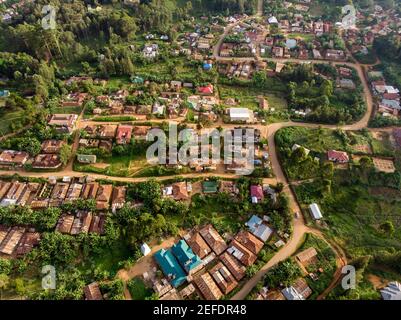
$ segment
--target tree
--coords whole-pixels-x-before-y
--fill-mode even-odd
[[[67,144],[63,144],[60,149],[60,160],[64,166],[65,165],[68,163],[68,162],[72,154],[72,148],[71,146]]]
[[[391,237],[394,233],[395,232],[395,228],[392,222],[392,221],[387,220],[382,224],[380,225],[380,229],[384,232]]]
[[[4,289],[5,291],[8,287],[10,280],[9,281],[9,276],[3,273],[1,273],[0,276],[0,300],[2,300],[3,292]]]

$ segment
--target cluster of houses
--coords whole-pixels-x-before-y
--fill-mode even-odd
[[[123,207],[125,203],[126,191],[126,187],[115,187],[112,185],[102,185],[97,182],[92,182],[86,178],[75,178],[65,177],[60,181],[53,177],[46,183],[11,181],[0,181],[0,206],[8,206],[13,205],[24,206],[28,206],[34,209],[43,209],[49,207],[58,207],[64,203],[71,203],[79,199],[85,199],[83,200],[94,199],[96,202],[96,210],[103,211],[111,209],[114,211]]]
[[[32,228],[19,227],[17,226],[11,227],[0,224],[0,256],[16,257],[20,257],[28,253],[39,243],[40,239],[40,234]]]
[[[306,60],[312,58],[318,60],[327,59],[325,60],[343,61],[347,58],[346,54],[343,50],[333,49],[324,49],[321,43],[318,39],[314,39],[308,46],[303,39],[299,37],[295,38],[288,38],[281,35],[277,35],[275,36],[267,36],[264,42],[260,46],[260,52],[261,56],[277,58],[296,58]]]
[[[0,167],[5,168],[20,168],[27,164],[28,164],[34,169],[45,169],[54,170],[58,169],[62,166],[62,162],[60,156],[61,147],[67,143],[62,140],[46,140],[42,142],[41,148],[41,152],[37,155],[35,157],[31,157],[28,152],[22,151],[9,150],[5,150],[0,153]]]
[[[373,94],[378,104],[378,112],[386,117],[393,117],[398,118],[401,109],[400,98],[400,93],[399,89],[387,84],[385,80],[382,72],[378,71],[371,71],[368,75],[371,80],[371,85]]]
[[[196,28],[195,32],[189,32],[182,35],[178,38],[178,44],[180,45],[180,49],[178,53],[190,56],[196,60],[202,60],[204,56],[208,56],[211,52],[213,47],[215,36],[213,33],[205,33],[205,30],[199,29],[201,28]]]
[[[83,128],[79,142],[79,148],[91,149],[96,148],[102,149],[107,152],[112,152],[113,144],[122,145],[126,145],[130,143],[132,139],[139,140],[137,141],[145,140],[149,129],[149,127],[118,124],[104,124],[102,125],[88,125]],[[88,164],[96,163],[97,159],[96,155],[78,153],[77,157],[77,161],[81,163]]]
[[[64,234],[77,235],[81,233],[89,233],[104,234],[104,227],[106,218],[104,214],[96,215],[90,212],[79,210],[75,214],[67,213],[69,214],[64,214],[60,217],[56,226],[56,231]]]
[[[156,281],[153,285],[154,290],[158,293],[161,299],[182,299],[194,294],[200,293],[205,300],[218,300],[232,291],[245,276],[246,268],[254,264],[260,251],[273,232],[260,217],[254,216],[247,223],[248,230],[242,230],[236,234],[228,245],[212,225],[207,225],[199,230],[193,230],[186,235],[169,249],[162,249],[155,253],[154,258],[166,277],[160,281]],[[187,281],[190,284],[184,285]],[[210,269],[208,265],[213,265]]]

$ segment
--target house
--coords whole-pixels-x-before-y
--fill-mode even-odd
[[[18,201],[24,192],[26,191],[27,185],[26,183],[22,183],[17,181],[18,182],[13,182],[4,197],[0,204],[3,207],[11,205],[16,205]]]
[[[316,261],[317,257],[317,252],[315,248],[313,247],[311,247],[304,250],[298,254],[296,256],[297,260],[304,266],[306,267],[308,265]]]
[[[65,107],[81,107],[86,98],[88,94],[86,93],[72,93],[68,95],[67,95],[66,99],[62,101],[62,106]]]
[[[91,223],[89,229],[89,233],[104,234],[104,226],[106,221],[106,217],[103,215],[96,215],[92,217]]]
[[[36,156],[32,162],[32,168],[39,169],[58,169],[62,164],[60,159],[60,155],[56,154],[40,154]]]
[[[17,247],[20,241],[24,234],[25,230],[26,229],[19,227],[13,227],[8,233],[1,243],[0,248],[0,253],[7,255],[12,255]]]
[[[20,257],[30,252],[33,248],[39,244],[40,238],[40,234],[37,232],[31,231],[33,232],[27,231],[29,232],[25,232],[18,244],[18,245],[15,251],[15,254]]]
[[[340,82],[340,87],[344,89],[347,89],[354,90],[356,87],[355,83],[350,79],[341,79]]]
[[[203,193],[208,194],[217,193],[218,189],[218,183],[215,181],[204,181],[202,184]]]
[[[257,258],[258,257],[242,245],[237,241],[233,240],[227,250],[228,253],[232,255],[242,263],[243,265],[248,266],[252,265],[256,260]]]
[[[88,183],[83,186],[83,190],[81,196],[81,198],[86,199],[95,199],[99,188],[99,183],[97,182],[91,182],[93,183]]]
[[[253,122],[254,118],[253,111],[247,108],[229,108],[228,112],[230,117],[230,121],[233,122],[245,122],[250,123],[248,122]]]
[[[174,200],[178,201],[187,200],[189,199],[189,195],[186,182],[175,182],[177,183],[173,183],[171,187],[172,189],[172,196]]]
[[[199,233],[200,232],[192,232],[187,234],[183,237],[184,239],[191,248],[194,253],[202,259],[203,259],[210,254],[212,250],[211,249]]]
[[[162,278],[159,282],[159,280],[155,280],[153,283],[153,287],[154,291],[158,294],[159,298],[162,297],[168,293],[173,290],[173,288],[166,278]]]
[[[189,275],[191,275],[203,268],[202,260],[198,256],[194,254],[192,250],[184,240],[180,240],[178,243],[174,244],[171,250],[175,257],[176,257],[180,264]]]
[[[140,248],[141,252],[144,255],[142,256],[146,256],[150,254],[151,252],[151,250],[149,246],[147,245],[149,244],[143,243]]]
[[[150,127],[134,127],[133,130],[133,135],[136,140],[146,140],[147,135],[149,128]]]
[[[109,208],[109,203],[111,198],[113,187],[112,185],[100,185],[97,192],[96,201],[96,208],[99,210],[105,210]]]
[[[333,150],[329,150],[327,154],[328,160],[333,162],[342,164],[350,162],[349,161],[349,157],[347,153],[345,152]]]
[[[286,288],[282,290],[281,291],[283,295],[284,295],[287,300],[304,300],[303,296],[298,293],[292,286]]]
[[[262,202],[264,199],[263,189],[262,186],[258,185],[251,185],[250,189],[251,199],[252,203],[256,204],[257,203]]]
[[[83,185],[78,183],[72,183],[69,188],[66,196],[66,200],[71,201],[73,201],[79,199],[82,191]]]
[[[7,236],[7,235],[9,232],[10,231],[10,227],[5,226],[0,224],[0,245]]]
[[[298,278],[294,283],[292,286],[303,298],[303,300],[305,300],[312,294],[312,290],[311,289],[304,278]]]
[[[65,143],[64,141],[60,140],[56,140],[52,139],[54,140],[44,140],[41,146],[41,151],[46,154],[55,154],[60,153],[61,148]]]
[[[219,193],[227,193],[233,195],[235,195],[239,193],[239,191],[237,187],[236,186],[235,182],[231,181],[226,181],[222,180],[220,183]]]
[[[74,114],[55,114],[51,115],[48,121],[48,124],[53,127],[59,132],[63,133],[67,133],[71,134],[75,127],[76,122],[78,118],[78,115]]]
[[[35,157],[33,162],[32,163],[32,168],[39,169],[56,169],[61,167],[62,163],[58,154],[40,154]]]
[[[160,267],[165,275],[173,286],[176,288],[183,284],[186,280],[186,275],[178,262],[170,250],[162,249],[154,253],[154,257],[157,263]]]
[[[228,269],[233,275],[237,281],[240,281],[245,275],[246,268],[235,258],[230,254],[226,252],[220,256],[220,259]]]
[[[116,143],[119,144],[126,144],[130,143],[132,134],[133,127],[128,125],[119,125],[117,130],[116,139]]]
[[[263,247],[263,242],[254,236],[254,235],[247,231],[241,230],[234,238],[235,240],[246,248],[250,251],[256,255],[260,252]]]
[[[238,284],[238,283],[228,269],[222,262],[218,262],[209,272],[221,290],[225,295],[231,292]]]
[[[97,135],[101,138],[104,139],[112,139],[116,136],[117,126],[118,125],[102,125],[98,127]]]
[[[222,298],[223,294],[213,280],[209,273],[205,273],[195,279],[194,278],[194,282],[203,296],[206,300],[218,300]]]
[[[250,219],[245,225],[249,228],[249,231],[259,239],[263,241],[264,242],[266,242],[273,233],[273,230],[268,226],[264,223],[262,219],[255,215],[253,215]]]
[[[213,226],[209,224],[202,228],[199,232],[203,238],[213,251],[218,255],[219,255],[226,250],[227,246],[225,242]]]
[[[95,155],[88,155],[78,154],[77,157],[77,161],[80,163],[88,164],[92,164],[96,163],[97,159],[97,156]]]
[[[328,60],[344,60],[346,58],[345,53],[344,51],[340,50],[329,49],[326,51],[325,58]]]
[[[284,48],[282,47],[273,47],[272,49],[272,53],[275,58],[282,58],[284,55]]]
[[[115,212],[115,210],[120,209],[124,206],[126,197],[126,187],[124,186],[120,186],[118,187],[114,187],[113,190],[111,204],[113,212]]]
[[[314,203],[309,206],[309,207],[311,214],[314,220],[319,220],[323,218],[322,214],[319,207],[316,203]]]
[[[94,282],[84,287],[85,300],[103,300],[103,297],[98,284],[97,282]]]
[[[0,181],[0,199],[2,199],[7,193],[11,186],[11,183],[9,182]]]
[[[203,95],[213,95],[214,93],[214,86],[211,84],[206,85],[208,86],[202,86],[197,88],[197,90],[198,94]]]
[[[76,235],[82,233],[88,233],[91,225],[92,217],[92,213],[84,211],[78,211],[73,222],[71,230],[71,235]]]
[[[29,158],[29,154],[27,152],[10,150],[4,150],[0,155],[0,165],[14,166],[19,167],[23,166]]]
[[[276,24],[277,26],[278,22],[278,21],[276,17],[274,16],[272,16],[268,18],[268,23],[271,24]]]
[[[401,300],[401,285],[399,282],[393,281],[395,282],[390,282],[387,287],[386,287],[380,291],[383,300]]]
[[[56,183],[51,193],[50,207],[51,206],[60,206],[64,200],[66,196],[68,191],[69,185],[68,183]]]

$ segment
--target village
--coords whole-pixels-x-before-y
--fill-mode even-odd
[[[352,297],[350,291],[341,290],[341,268],[360,259],[369,259],[359,281],[362,298],[392,300],[400,298],[401,287],[392,264],[384,275],[375,267],[390,264],[389,256],[397,250],[398,224],[392,212],[398,212],[401,132],[399,84],[375,48],[382,37],[399,37],[400,16],[397,9],[376,5],[369,10],[358,8],[356,25],[350,29],[333,13],[318,13],[323,5],[318,0],[299,1],[256,1],[255,11],[218,13],[191,16],[192,2],[173,16],[186,22],[173,30],[150,28],[136,36],[124,37],[124,28],[119,26],[102,37],[110,37],[109,48],[97,51],[82,47],[82,61],[52,70],[50,53],[30,64],[31,69],[40,64],[40,78],[35,78],[35,89],[43,94],[41,98],[25,85],[35,77],[16,71],[0,78],[0,111],[22,104],[32,118],[30,122],[21,116],[25,111],[18,110],[17,118],[1,113],[0,132],[0,255],[1,263],[13,265],[7,271],[10,279],[18,273],[17,263],[21,263],[24,277],[37,265],[30,262],[39,259],[72,266],[79,278],[70,293],[62,284],[66,299],[105,300],[320,300]],[[172,125],[187,132],[178,144],[196,141],[187,151],[191,156],[187,163],[175,163],[169,154],[165,163],[151,162],[146,153],[154,141],[151,132],[158,128],[166,136],[168,149]],[[12,4],[2,0],[0,11],[3,25],[13,27],[36,2],[22,1]],[[89,16],[100,21],[112,6],[84,4]],[[145,5],[137,1],[122,1],[122,21]],[[230,136],[231,145],[215,149],[210,134],[218,132],[220,143]],[[43,292],[35,287],[34,299],[51,297],[55,291]],[[205,159],[204,155],[222,151],[219,159]],[[6,290],[11,298],[15,294],[13,284]],[[38,287],[38,280],[28,279],[30,285]],[[15,65],[27,58],[17,57]],[[25,87],[15,87],[23,79]]]

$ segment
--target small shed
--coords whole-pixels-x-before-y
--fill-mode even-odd
[[[148,256],[146,255],[150,254],[151,250],[149,246],[145,243],[144,242],[141,246],[141,248],[140,248],[143,255],[144,256]]]

